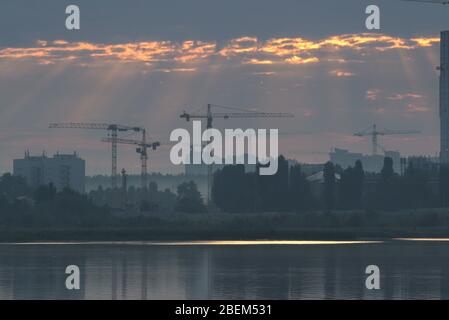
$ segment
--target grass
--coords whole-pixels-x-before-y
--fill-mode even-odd
[[[120,220],[114,223],[93,227],[0,227],[0,242],[59,241],[130,241],[173,240],[251,240],[255,239],[292,240],[338,240],[371,239],[405,237],[449,237],[449,208],[439,209],[403,210],[392,212],[357,211],[308,212],[304,213],[277,213],[231,214],[220,213],[208,214],[155,214],[143,217],[137,217]]]

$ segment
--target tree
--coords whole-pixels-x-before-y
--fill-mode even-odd
[[[34,200],[39,203],[44,202],[52,201],[55,198],[56,194],[56,189],[52,183],[51,183],[47,185],[40,186],[34,191],[33,196]]]
[[[381,175],[383,179],[388,179],[394,176],[393,159],[390,157],[385,157],[383,167],[381,171]]]
[[[402,188],[400,188],[402,194],[401,201],[402,199],[401,208],[423,208],[427,207],[431,198],[430,192],[427,186],[428,175],[423,169],[415,168],[412,161],[408,166],[402,179]]]
[[[363,185],[364,179],[364,173],[361,161],[357,160],[354,167],[349,167],[342,172],[339,187],[339,206],[343,209],[352,209],[361,208],[362,206]]]
[[[289,209],[298,212],[302,210],[309,209],[312,205],[312,196],[310,186],[304,174],[301,169],[301,166],[298,164],[291,167],[290,171],[289,182],[289,197],[288,201]]]
[[[140,204],[140,211],[145,212],[153,212],[157,210],[159,208],[157,204],[156,203],[145,200],[142,200]]]
[[[359,160],[357,160],[353,171],[354,175],[354,207],[357,208],[362,208],[363,204],[363,199],[362,201],[363,195],[363,190],[365,174],[363,168],[362,162]]]
[[[444,166],[443,163],[440,167],[439,174],[439,190],[440,202],[443,207],[449,207],[449,165],[445,164]]]
[[[378,183],[376,192],[377,196],[376,206],[382,209],[397,209],[400,201],[400,195],[399,193],[400,189],[399,180],[394,172],[393,165],[393,160],[389,157],[385,157],[380,179]]]
[[[353,200],[355,196],[354,191],[354,170],[352,167],[348,167],[342,172],[340,181],[339,186],[339,206],[343,209],[353,209]]]
[[[288,162],[284,156],[280,155],[278,158],[278,170],[274,176],[275,181],[274,188],[272,194],[274,204],[276,211],[287,211],[289,208],[289,166]]]
[[[335,200],[335,183],[336,185],[335,176],[335,168],[333,163],[331,162],[327,162],[324,167],[324,173],[323,171],[324,179],[324,197],[326,209],[330,210],[334,208]]]
[[[179,185],[177,189],[177,194],[178,194],[175,206],[175,210],[180,212],[193,213],[203,213],[207,211],[205,206],[204,206],[202,197],[200,193],[197,188],[196,184],[192,181],[188,182],[185,182]]]
[[[31,194],[31,190],[27,184],[26,180],[21,176],[14,176],[9,173],[5,173],[0,179],[0,193],[7,199],[5,200],[11,201],[20,196],[27,196]]]
[[[257,193],[257,208],[266,211],[284,211],[288,210],[288,180],[289,176],[288,171],[288,163],[284,156],[280,155],[278,159],[278,170],[275,175],[264,176],[260,175],[260,163],[258,166],[256,183]]]
[[[245,173],[244,165],[228,165],[219,170],[217,170],[214,175],[212,190],[212,198],[214,202],[222,211],[235,213],[238,212],[248,212],[254,210],[254,175],[252,174]]]

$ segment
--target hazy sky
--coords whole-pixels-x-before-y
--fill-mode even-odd
[[[48,122],[103,122],[145,126],[155,140],[168,141],[172,129],[191,126],[178,117],[182,110],[194,110],[211,103],[248,108],[260,111],[291,112],[297,116],[293,119],[216,120],[216,128],[255,127],[280,129],[280,153],[303,162],[324,162],[332,146],[367,153],[371,150],[370,140],[352,136],[353,132],[365,129],[376,122],[380,128],[422,130],[421,135],[381,137],[380,144],[387,149],[398,150],[405,154],[436,154],[439,146],[438,93],[439,31],[449,29],[449,6],[388,0],[369,1],[353,0],[292,0],[160,1],[59,1],[1,0],[0,5],[0,172],[12,170],[12,158],[23,156],[25,148],[34,153],[72,152],[76,150],[87,160],[87,173],[110,173],[110,146],[100,141],[106,133],[98,131],[48,129]],[[150,171],[181,171],[169,164],[169,147],[150,153]],[[119,147],[119,165],[132,173],[139,173],[139,158],[130,145]],[[381,8],[381,30],[374,32],[365,29],[365,7],[375,3]],[[65,7],[75,3],[81,8],[81,31],[65,30]]]

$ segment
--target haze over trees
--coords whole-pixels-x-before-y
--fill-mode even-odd
[[[57,191],[52,184],[31,189],[22,177],[5,174],[0,178],[0,225],[33,226],[96,226],[118,223],[115,213],[121,212],[120,223],[127,219],[132,222],[132,217],[153,215],[168,216],[173,213],[197,214],[209,211],[237,214],[273,212],[278,213],[306,213],[318,216],[319,211],[329,212],[337,210],[355,212],[362,210],[371,210],[393,213],[398,210],[449,207],[449,167],[423,168],[410,163],[401,175],[394,172],[392,158],[385,158],[383,168],[379,174],[365,173],[361,162],[357,161],[354,166],[343,169],[329,162],[325,164],[322,174],[318,180],[308,179],[300,164],[290,165],[284,156],[278,158],[279,171],[271,176],[259,175],[260,166],[256,166],[256,172],[245,172],[244,165],[229,165],[215,172],[211,193],[214,206],[205,206],[204,199],[193,181],[179,183],[176,194],[168,189],[160,190],[155,182],[151,182],[148,188],[138,188],[131,186],[127,190],[99,188],[86,194],[80,194],[68,189]]]

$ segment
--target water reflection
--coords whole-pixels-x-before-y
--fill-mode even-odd
[[[248,244],[241,245],[225,243],[178,244],[164,245],[136,243],[49,245],[0,245],[0,299],[228,299],[426,299],[449,299],[449,251],[445,242],[415,241],[390,241],[388,242],[296,244],[292,243]],[[71,291],[65,289],[65,267],[71,264],[79,265],[81,272],[81,290]],[[381,272],[381,290],[365,290],[365,267],[370,264],[379,265]]]

